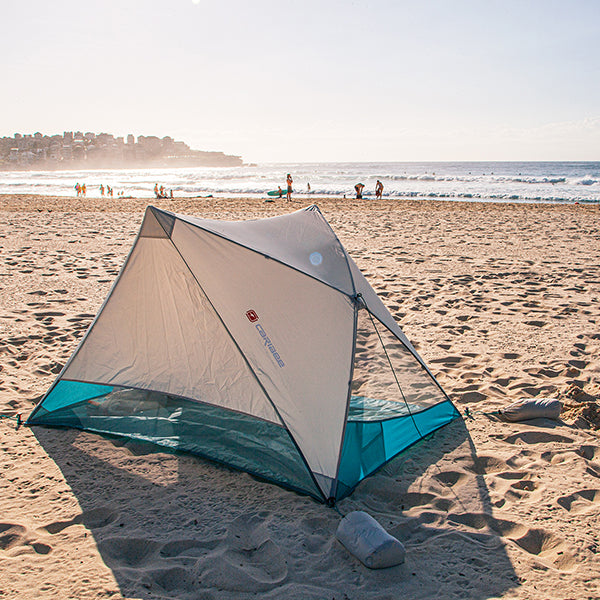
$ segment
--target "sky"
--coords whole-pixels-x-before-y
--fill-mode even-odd
[[[77,130],[101,133],[171,136],[201,150],[217,150],[241,156],[247,162],[532,160],[600,160],[600,0],[54,0],[0,0],[0,136],[40,132],[48,135]]]

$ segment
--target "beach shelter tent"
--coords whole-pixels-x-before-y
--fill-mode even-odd
[[[120,275],[78,348],[28,419],[28,424],[71,427],[149,441],[169,448],[192,452],[243,470],[330,503],[347,495],[360,481],[416,441],[458,416],[456,409],[333,232],[317,206],[312,206],[291,214],[243,222],[226,222],[179,215],[148,206],[141,228]]]

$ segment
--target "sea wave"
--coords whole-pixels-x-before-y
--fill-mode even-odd
[[[113,170],[90,171],[0,172],[0,193],[33,193],[49,195],[74,195],[75,182],[86,183],[89,196],[100,196],[100,185],[110,185],[117,192],[152,199],[154,184],[163,185],[177,196],[211,195],[216,196],[249,196],[264,197],[265,193],[280,186],[284,189],[286,173],[292,173],[294,180],[294,194],[301,197],[320,196],[354,197],[354,184],[360,181],[366,186],[364,194],[368,199],[374,195],[375,182],[378,178],[384,185],[384,196],[395,198],[435,198],[464,201],[486,200],[504,202],[600,202],[600,163],[341,163],[279,164],[271,163],[246,167]]]

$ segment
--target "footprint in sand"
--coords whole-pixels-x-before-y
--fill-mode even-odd
[[[468,480],[468,476],[465,472],[451,471],[447,471],[443,472],[439,472],[432,477],[444,485],[450,487],[457,487],[464,483],[467,478]]]
[[[107,566],[119,573],[119,577],[130,581],[134,587],[140,584],[147,589],[151,589],[160,594],[160,590],[170,593],[183,592],[190,593],[202,584],[202,579],[198,575],[202,559],[214,551],[223,540],[219,539],[204,540],[190,539],[174,540],[164,543],[144,538],[114,536],[105,539],[97,544]]]
[[[476,403],[486,399],[487,395],[482,393],[478,391],[467,391],[461,394],[461,399],[463,403]],[[480,387],[477,383],[473,385],[477,388]]]
[[[508,436],[498,436],[498,439],[510,444],[514,444],[523,443],[528,444],[551,443],[567,443],[572,444],[575,440],[570,437],[545,431],[524,431]]]
[[[108,566],[115,569],[136,567],[138,568],[154,560],[160,547],[160,543],[155,541],[143,538],[127,537],[110,537],[99,542],[98,547],[104,559]]]
[[[508,471],[504,472],[500,472],[496,473],[496,477],[503,479],[510,480],[521,480],[528,476],[528,473],[524,471]]]
[[[546,322],[542,321],[534,320],[530,321],[526,321],[525,324],[533,327],[537,327],[540,328],[546,325]]]
[[[166,543],[159,551],[159,555],[164,558],[185,557],[200,557],[204,556],[217,547],[221,543],[222,539],[217,538],[209,540],[204,540],[188,539],[176,540]]]
[[[105,507],[102,507],[86,511],[67,521],[57,521],[40,528],[53,535],[62,531],[66,528],[73,525],[82,524],[90,529],[98,529],[106,526],[115,521],[118,516],[117,512]]]
[[[42,320],[54,317],[58,317],[63,316],[66,314],[62,312],[50,311],[45,311],[43,312],[33,313],[33,315],[36,319],[37,320]]]
[[[584,445],[575,450],[578,455],[590,461],[600,460],[600,447],[591,445]]]
[[[596,489],[583,489],[569,495],[563,496],[557,499],[558,504],[567,511],[575,514],[589,511],[597,507],[598,503],[600,503],[600,490]]]
[[[257,514],[242,515],[233,521],[228,528],[227,543],[221,552],[216,552],[202,560],[198,565],[198,575],[204,585],[216,586],[221,589],[233,592],[259,593],[268,591],[281,585],[287,577],[288,573],[284,550],[271,540],[264,520]]]
[[[555,567],[562,570],[569,570],[575,566],[575,559],[568,550],[563,540],[554,534],[543,529],[535,528],[531,528],[523,535],[519,537],[509,537],[513,542],[528,553],[542,559],[543,562],[550,563]]]
[[[327,547],[331,545],[332,529],[331,521],[324,517],[306,517],[301,520],[300,527],[305,535],[302,545],[310,554],[316,555],[320,555],[327,551]]]
[[[553,450],[554,451],[549,451],[543,452],[539,455],[541,460],[555,465],[560,464],[572,462],[575,459],[573,451],[569,450],[562,452],[557,451]]]
[[[25,538],[26,528],[20,525],[11,523],[0,523],[0,551],[5,551],[15,546],[23,544],[23,539]]]
[[[171,595],[176,593],[176,597],[182,597],[177,593],[180,592],[186,596],[199,585],[198,579],[193,571],[181,566],[172,566],[164,568],[156,568],[143,574],[143,586],[149,589],[155,589],[155,585]]]
[[[452,368],[457,366],[465,361],[465,358],[462,356],[449,356],[444,358],[432,359],[428,361],[432,364],[442,364],[447,367]]]
[[[522,479],[511,484],[510,487],[515,490],[520,490],[530,492],[535,490],[538,488],[538,484],[533,481],[525,479]]]
[[[520,536],[526,534],[527,528],[523,525],[509,520],[499,519],[484,513],[456,513],[447,515],[450,522],[461,524],[473,529],[480,530],[487,529],[493,534],[503,537],[512,536]]]
[[[484,513],[460,513],[447,515],[449,521],[480,531],[484,530],[494,535],[505,538],[513,542],[524,551],[561,570],[569,570],[575,566],[575,560],[562,538],[541,528],[529,528],[517,522],[496,518]]]
[[[486,455],[474,457],[471,461],[470,457],[466,459],[465,469],[479,475],[494,473],[501,471],[505,471],[509,469],[509,465],[503,460],[494,456],[487,456]]]
[[[4,552],[10,556],[22,554],[24,550],[31,549],[36,553],[42,555],[49,554],[52,550],[52,546],[36,540],[34,535],[25,527],[21,525],[13,523],[0,523],[0,558]]]

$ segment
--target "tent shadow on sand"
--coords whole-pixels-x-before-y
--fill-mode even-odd
[[[477,455],[464,422],[459,418],[402,453],[358,486],[354,493],[337,504],[341,513],[365,509],[408,547],[405,564],[376,572],[364,568],[334,538],[341,515],[311,498],[262,481],[250,475],[189,454],[167,453],[154,445],[67,429],[31,428],[39,442],[64,475],[82,510],[73,520],[49,523],[44,527],[52,535],[81,524],[91,532],[104,563],[110,568],[123,596],[135,598],[157,597],[167,599],[236,597],[295,598],[393,598],[398,597],[427,598],[444,588],[446,597],[486,598],[501,595],[519,584],[505,548],[501,522],[492,517],[492,506]],[[470,482],[453,489],[452,467],[457,457],[474,466]],[[465,526],[465,515],[471,514],[475,497],[486,526]]]

